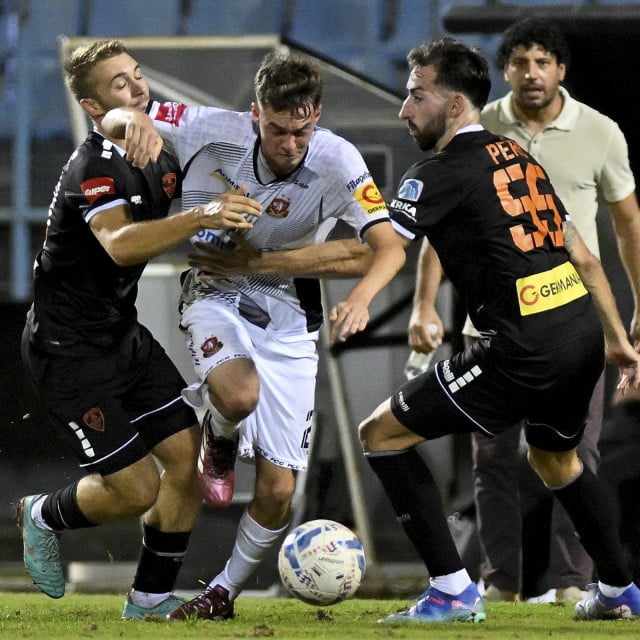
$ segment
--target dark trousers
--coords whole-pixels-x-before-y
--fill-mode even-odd
[[[638,497],[640,493],[640,429],[640,394],[636,391],[626,393],[621,402],[615,402],[604,425],[600,443],[602,457],[599,469],[599,478],[608,484],[612,495],[616,499],[620,517],[620,535],[635,582],[640,585],[640,501]]]

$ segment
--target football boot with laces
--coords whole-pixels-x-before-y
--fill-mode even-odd
[[[604,596],[598,586],[596,583],[587,586],[587,596],[575,604],[575,618],[583,620],[614,619],[633,619],[640,616],[640,590],[635,584],[631,584],[620,596],[614,597]]]
[[[446,594],[433,587],[428,588],[411,608],[383,618],[378,622],[385,623],[423,623],[457,621],[472,622],[483,622],[486,618],[484,604],[475,584],[471,583],[464,591],[456,595]]]
[[[215,585],[206,589],[197,596],[177,608],[166,616],[166,620],[182,620],[195,619],[212,620],[214,621],[228,619],[234,617],[234,607],[233,602],[229,600],[228,590],[219,585]]]

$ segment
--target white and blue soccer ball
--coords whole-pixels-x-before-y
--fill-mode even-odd
[[[282,583],[291,595],[308,604],[320,606],[332,605],[353,596],[358,589],[364,576],[366,568],[366,559],[361,541],[349,528],[335,521],[324,519],[318,519],[303,523],[291,531],[284,540],[278,555],[278,568]]]

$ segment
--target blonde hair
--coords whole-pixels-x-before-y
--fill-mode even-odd
[[[128,52],[125,46],[121,41],[113,39],[106,39],[92,42],[78,47],[69,54],[64,63],[65,79],[71,91],[78,101],[84,98],[96,98],[95,88],[90,78],[91,72],[98,63],[106,59]]]

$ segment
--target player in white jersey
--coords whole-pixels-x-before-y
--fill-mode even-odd
[[[185,392],[188,402],[206,407],[200,465],[201,488],[208,502],[221,507],[231,502],[236,436],[241,433],[240,456],[255,457],[256,473],[254,496],[242,517],[231,559],[201,594],[169,615],[169,619],[201,618],[218,619],[233,617],[233,602],[264,556],[278,544],[288,525],[296,471],[306,469],[314,403],[318,333],[322,320],[319,282],[314,278],[251,275],[212,280],[197,267],[187,274],[182,300],[182,322],[200,381]],[[267,55],[255,78],[256,99],[248,113],[170,103],[152,105],[149,117],[123,109],[106,115],[107,126],[126,128],[128,158],[141,166],[159,151],[156,128],[184,170],[183,204],[209,202],[214,194],[237,190],[262,204],[262,213],[243,240],[260,252],[300,247],[324,242],[339,219],[347,224],[373,248],[373,257],[366,272],[346,298],[331,310],[332,338],[341,341],[367,326],[369,303],[404,264],[405,252],[389,221],[386,206],[361,155],[352,144],[317,125],[321,112],[322,75],[318,67],[304,57],[280,53]],[[224,250],[234,244],[229,235],[213,233],[193,238]]]

